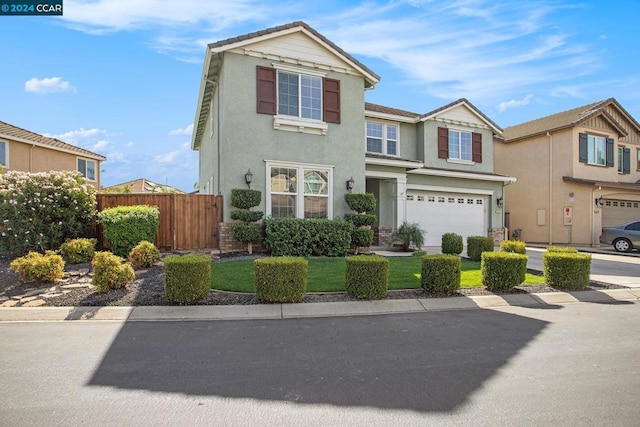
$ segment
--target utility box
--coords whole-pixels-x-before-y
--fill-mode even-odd
[[[572,225],[572,207],[565,207],[563,211],[563,222],[565,226],[569,226]]]

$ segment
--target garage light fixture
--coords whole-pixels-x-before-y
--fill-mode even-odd
[[[353,176],[351,176],[349,180],[346,181],[346,188],[349,192],[350,191],[354,188],[355,182]]]
[[[248,186],[249,190],[250,188],[250,184],[252,183],[253,175],[249,168],[248,170],[245,174],[245,181]]]
[[[497,205],[499,208],[503,207],[503,197],[498,197],[496,201]]]
[[[604,206],[604,201],[602,195],[594,200],[595,204],[596,207],[601,208]]]

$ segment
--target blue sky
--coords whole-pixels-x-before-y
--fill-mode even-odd
[[[640,3],[627,1],[508,1],[456,0],[359,1],[329,0],[318,2],[270,2],[254,0],[191,0],[169,1],[139,0],[65,0],[63,17],[0,17],[0,95],[0,120],[92,150],[109,157],[103,165],[102,185],[110,185],[142,177],[190,191],[198,178],[197,153],[190,150],[190,131],[194,120],[206,43],[302,19],[383,77],[374,90],[366,92],[367,101],[420,113],[431,111],[464,96],[502,128],[614,96],[630,114],[640,121],[640,61],[637,54],[640,31],[637,21]]]

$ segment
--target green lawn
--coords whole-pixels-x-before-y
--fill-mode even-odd
[[[255,293],[255,274],[252,260],[235,260],[237,261],[214,262],[212,268],[212,288],[220,290]],[[346,263],[344,258],[310,258],[308,269],[308,292],[321,292],[344,291],[344,286]],[[421,257],[391,257],[390,262],[390,268],[388,282],[388,289],[413,289],[420,288]],[[481,278],[480,263],[466,260],[462,260],[461,287],[474,287],[481,286]],[[525,284],[543,284],[545,278],[527,273]]]

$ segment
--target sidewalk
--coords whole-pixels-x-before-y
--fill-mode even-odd
[[[387,300],[319,303],[272,304],[223,306],[149,306],[127,307],[36,307],[0,308],[0,322],[51,321],[72,321],[76,320],[109,321],[166,321],[288,319],[310,317],[354,316],[433,311],[472,309],[486,309],[515,306],[537,309],[557,308],[561,305],[579,303],[622,304],[640,300],[640,289],[616,289],[608,290],[569,292],[559,292],[532,294],[490,295],[485,296]]]

